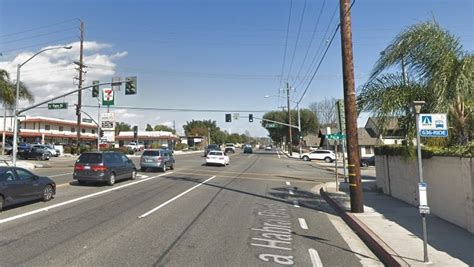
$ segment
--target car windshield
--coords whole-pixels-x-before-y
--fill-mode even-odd
[[[143,156],[160,156],[160,151],[156,150],[146,150],[143,152]]]
[[[211,155],[217,156],[221,156],[224,154],[222,152],[216,151],[212,151],[208,154]]]
[[[82,154],[77,161],[77,163],[84,163],[97,164],[102,162],[102,154],[96,153],[84,153],[86,154]]]

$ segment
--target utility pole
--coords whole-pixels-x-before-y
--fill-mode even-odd
[[[83,60],[83,52],[84,30],[84,23],[85,22],[81,21],[80,26],[80,56],[79,61],[80,62],[76,63],[79,67],[78,66],[79,75],[78,79],[79,83],[78,84],[78,88],[82,88],[83,78],[83,67],[84,69]],[[79,154],[80,141],[81,129],[81,117],[82,95],[82,91],[78,91],[78,100],[76,113],[77,117],[77,154]]]
[[[342,61],[343,69],[344,100],[345,106],[346,125],[348,144],[348,152],[349,182],[350,194],[351,212],[360,213],[364,212],[363,203],[363,196],[361,184],[360,164],[359,163],[360,158],[359,151],[357,125],[357,116],[355,90],[353,58],[352,39],[351,20],[350,5],[350,0],[340,0],[340,14],[341,36]]]
[[[290,89],[289,84],[288,82],[286,87],[287,97],[288,115],[288,124],[291,125],[291,118],[290,101]],[[288,137],[289,135],[288,145],[289,155],[292,156],[292,128],[290,127],[288,127]]]

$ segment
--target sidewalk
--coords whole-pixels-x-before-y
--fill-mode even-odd
[[[378,191],[377,189],[374,169],[363,169],[362,174],[362,182],[364,202],[364,213],[350,213],[350,205],[349,186],[340,178],[339,189],[336,193],[336,182],[326,183],[322,189],[315,187],[313,193],[321,194],[342,218],[359,236],[368,246],[386,265],[393,266],[474,266],[474,235],[465,230],[434,215],[427,215],[428,255],[429,263],[423,263],[423,240],[421,216],[417,208]],[[321,168],[334,171],[334,163],[314,162]],[[299,154],[294,152],[292,158],[298,158]],[[342,164],[337,169],[342,175]],[[286,151],[280,151],[290,158]]]

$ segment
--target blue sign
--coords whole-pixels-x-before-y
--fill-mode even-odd
[[[432,116],[430,115],[423,115],[425,116],[421,116],[422,124],[423,125],[431,125],[432,123]]]
[[[448,130],[421,130],[420,132],[420,136],[423,137],[448,137]]]

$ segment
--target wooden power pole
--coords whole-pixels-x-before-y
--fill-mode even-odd
[[[78,78],[78,88],[82,88],[83,78],[83,70],[84,66],[83,61],[83,52],[84,30],[84,23],[85,22],[81,21],[80,26],[80,56],[78,65],[79,65],[78,69],[79,73]],[[81,117],[82,95],[82,91],[78,91],[78,100],[76,109],[77,121],[77,154],[79,154],[80,143],[81,129]]]
[[[340,14],[341,36],[342,59],[343,73],[344,97],[346,124],[346,130],[348,142],[348,162],[351,211],[356,213],[360,213],[364,212],[363,203],[363,196],[361,184],[359,145],[358,144],[357,117],[356,103],[353,60],[352,37],[351,21],[350,4],[350,0],[340,0]]]

